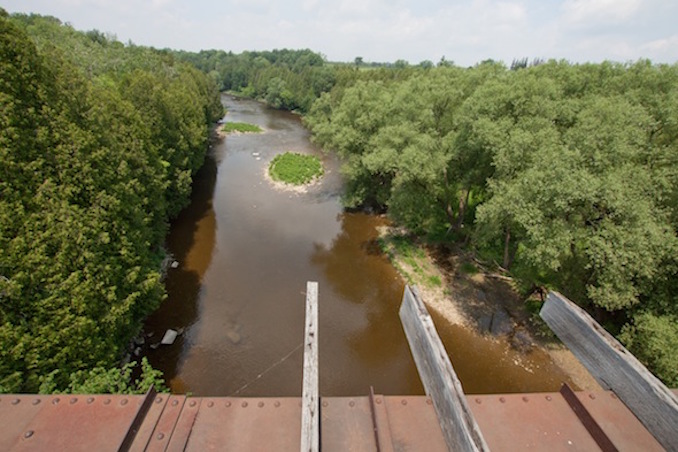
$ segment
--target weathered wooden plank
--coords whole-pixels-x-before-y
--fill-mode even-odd
[[[610,389],[619,397],[663,447],[669,450],[678,451],[678,398],[625,348],[582,309],[557,292],[550,292],[541,310],[540,315],[553,331],[584,365],[603,388]]]
[[[318,283],[309,281],[307,285],[306,296],[306,308],[304,346],[303,385],[302,397],[301,452],[306,452],[310,451],[317,452],[319,448],[319,406],[318,383],[318,340],[317,335],[318,313]]]
[[[421,379],[427,394],[431,397],[448,449],[458,451],[480,451],[489,449],[469,408],[460,382],[455,373],[446,351],[438,335],[432,320],[416,289],[406,286],[399,314]]]

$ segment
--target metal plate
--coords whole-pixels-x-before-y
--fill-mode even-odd
[[[159,452],[165,451],[167,447],[185,403],[197,404],[196,399],[192,399],[188,403],[185,396],[171,395],[169,398],[149,440],[146,450],[150,452],[158,451]]]
[[[175,451],[177,452],[184,451],[192,430],[196,418],[201,406],[202,399],[198,398],[191,398],[185,403],[175,427],[168,446],[167,451]]]
[[[395,451],[448,451],[435,411],[431,402],[428,398],[420,396],[384,396],[392,438],[393,447]]]
[[[51,403],[48,397],[32,395],[0,395],[0,450],[6,451],[11,449],[25,440],[24,435],[32,430],[28,427],[33,419],[43,407],[45,403]]]
[[[153,432],[170,397],[169,394],[161,393],[162,394],[157,394],[148,412],[145,417],[130,449],[130,452],[144,452],[149,443]]]
[[[371,451],[377,451],[377,447],[370,403],[368,397],[334,397],[321,399],[321,447],[323,451],[337,452],[350,451],[354,452]]]
[[[664,450],[661,446],[630,411],[621,400],[617,398],[612,391],[584,391],[574,393],[609,438],[620,451],[643,451],[647,452]]]
[[[505,450],[546,450],[550,452],[565,451],[584,451],[599,450],[596,443],[564,399],[559,393],[533,393],[531,394],[482,395],[467,395],[468,402],[489,448],[494,451]]]
[[[185,450],[200,452],[209,450],[230,451],[298,451],[300,447],[301,423],[301,398],[203,398]]]
[[[14,406],[1,402],[3,416],[26,420],[30,410],[23,410],[22,405],[31,405],[35,411],[29,423],[21,422],[22,432],[12,445],[4,450],[29,451],[62,450],[77,451],[108,450],[115,451],[124,437],[131,422],[144,399],[144,396],[100,395],[65,395],[63,396],[21,396],[22,401]]]

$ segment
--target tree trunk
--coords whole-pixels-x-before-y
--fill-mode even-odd
[[[510,227],[506,225],[505,240],[504,247],[503,264],[503,268],[509,269],[511,264],[510,245],[510,240],[511,236],[510,231]]]
[[[459,201],[459,206],[457,219],[455,228],[458,230],[462,228],[463,226],[466,207],[467,207],[470,194],[470,189],[463,189]]]

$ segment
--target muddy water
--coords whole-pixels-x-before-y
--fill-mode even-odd
[[[308,133],[295,115],[271,110],[259,103],[224,96],[228,121],[258,123],[266,132],[259,134],[231,135],[215,144],[195,181],[192,203],[173,224],[167,244],[180,266],[169,271],[167,282],[168,300],[146,321],[145,332],[152,335],[147,341],[145,352],[154,366],[163,370],[173,391],[198,395],[300,396],[305,288],[308,279],[319,282],[319,322],[320,394],[327,396],[367,394],[371,385],[377,393],[389,394],[419,394],[423,392],[397,313],[404,283],[378,248],[376,228],[386,220],[365,214],[343,212],[340,203],[341,182],[336,161],[323,155],[308,141]],[[436,319],[453,361],[468,392],[556,391],[563,376],[553,369],[545,356],[525,359],[502,344],[476,336]],[[300,194],[277,190],[263,178],[268,164],[275,154],[289,150],[312,153],[323,157],[326,173],[323,182]],[[173,345],[153,348],[168,327],[183,332]]]

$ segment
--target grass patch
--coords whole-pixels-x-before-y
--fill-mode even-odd
[[[419,244],[411,236],[397,235],[387,235],[380,238],[380,244],[382,249],[389,257],[394,266],[409,284],[415,284],[431,288],[444,288],[442,277],[438,273],[437,269],[428,256],[423,246]]]
[[[427,279],[429,286],[438,287],[442,286],[442,281],[440,276],[436,275],[429,275]]]
[[[464,262],[460,267],[460,271],[465,274],[471,275],[479,272],[478,268],[473,264],[469,262]]]
[[[244,133],[259,133],[263,130],[258,126],[253,124],[237,122],[228,122],[223,125],[221,130],[225,133],[231,133],[235,132]]]
[[[269,165],[269,173],[272,179],[289,184],[296,185],[303,185],[311,182],[314,178],[322,176],[324,172],[322,165],[318,157],[311,155],[289,152],[282,154],[276,155]]]

